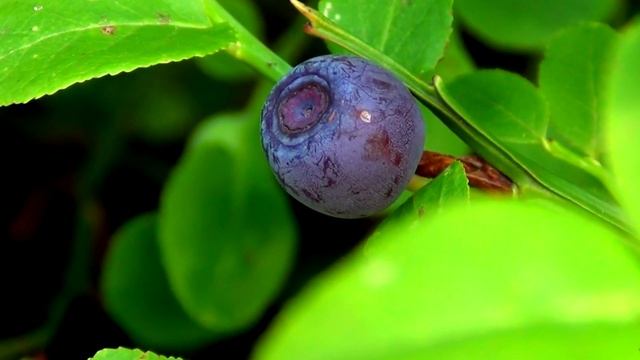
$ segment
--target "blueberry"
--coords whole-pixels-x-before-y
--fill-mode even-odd
[[[357,57],[326,55],[307,60],[296,67],[273,88],[262,110],[261,123],[262,146],[277,179],[290,195],[311,208],[329,215],[342,218],[357,218],[372,215],[384,209],[396,199],[412,177],[421,155],[424,141],[424,123],[414,98],[399,80],[387,71],[372,63]]]

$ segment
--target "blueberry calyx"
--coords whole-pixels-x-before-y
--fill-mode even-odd
[[[310,128],[318,122],[326,111],[328,107],[328,94],[324,88],[314,83],[305,84],[291,92],[285,99],[281,101],[278,108],[279,122],[282,131],[289,134],[294,134],[302,132]]]

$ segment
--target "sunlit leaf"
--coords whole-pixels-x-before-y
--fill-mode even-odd
[[[322,14],[346,31],[380,51],[388,57],[401,64],[417,76],[429,80],[432,75],[437,62],[442,56],[448,38],[451,32],[452,14],[452,0],[428,0],[416,1],[394,0],[371,1],[365,0],[321,0],[318,5]]]
[[[512,160],[525,170],[535,179],[553,192],[603,218],[619,227],[626,228],[626,219],[606,187],[597,167],[567,151],[561,151],[561,146],[546,137],[549,118],[544,100],[537,88],[526,80],[514,74],[499,70],[485,70],[459,77],[447,84],[438,83],[438,88],[446,102],[475,129],[510,156]],[[482,156],[486,149],[476,148]]]
[[[621,243],[617,233],[589,218],[546,203],[475,201],[471,205],[450,208],[411,226],[404,226],[391,231],[374,234],[364,247],[312,283],[284,309],[258,347],[255,355],[257,359],[450,359],[489,357],[499,359],[597,359],[610,357],[622,359],[637,357],[637,340],[640,335],[640,268],[634,255]]]
[[[30,2],[0,2],[0,98],[0,105],[25,102],[59,90],[78,82],[109,74],[115,74],[146,66],[210,54],[224,48],[236,39],[234,31],[224,22],[213,24],[204,9],[204,2],[195,0],[177,1],[165,0],[151,1],[147,0],[93,1],[78,9],[78,3],[60,0],[47,0]]]
[[[619,200],[625,205],[633,220],[637,231],[640,224],[640,193],[638,189],[638,179],[640,179],[640,147],[636,141],[640,135],[640,83],[636,80],[640,78],[640,22],[636,21],[634,25],[627,30],[622,39],[616,58],[612,67],[613,70],[609,86],[608,99],[609,107],[607,113],[608,124],[607,135],[609,154],[619,192]]]
[[[550,106],[550,117],[549,136],[568,145],[580,155],[591,158],[595,161],[600,158],[603,150],[603,123],[604,91],[611,51],[616,39],[616,33],[606,26],[598,24],[588,24],[568,29],[561,33],[551,41],[545,53],[545,58],[540,67],[539,85]]]

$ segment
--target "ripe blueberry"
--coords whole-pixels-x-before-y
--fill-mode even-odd
[[[261,123],[262,145],[277,179],[290,195],[306,205],[322,213],[341,218],[357,218],[375,214],[390,205],[406,186],[415,171],[422,152],[424,140],[424,125],[422,117],[413,97],[400,81],[387,71],[363,59],[355,57],[326,55],[307,60],[296,67],[273,88],[262,110]]]

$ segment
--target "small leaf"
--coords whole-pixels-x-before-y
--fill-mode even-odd
[[[157,242],[156,229],[157,223],[155,213],[134,218],[118,231],[114,237],[104,265],[101,285],[107,311],[137,343],[154,348],[181,350],[195,348],[219,336],[211,331],[203,328],[197,324],[186,315],[170,290],[165,271],[162,266]]]
[[[37,2],[0,2],[0,97],[0,106],[15,103],[22,103],[57,91],[75,83],[109,74],[114,74],[156,64],[211,54],[225,47],[235,40],[234,31],[225,23],[212,24],[205,11],[202,1],[190,0],[177,2],[168,0],[148,1],[129,0],[89,2],[80,10],[77,3],[60,0]]]
[[[375,1],[363,0],[320,0],[319,9],[323,15],[351,34],[405,67],[417,76],[429,80],[432,75],[437,62],[442,56],[448,38],[451,32],[452,14],[451,15],[452,0],[424,0],[420,1],[388,0]]]
[[[598,24],[586,24],[565,30],[551,41],[545,53],[545,58],[540,67],[539,85],[550,106],[550,118],[549,137],[566,144],[580,155],[596,160],[601,158],[603,133],[602,119],[605,81],[607,77],[608,62],[617,34],[609,27]]]
[[[544,100],[537,88],[526,80],[514,74],[498,70],[486,70],[459,77],[447,84],[437,83],[438,89],[445,100],[466,122],[503,151],[533,178],[549,190],[623,229],[627,229],[626,219],[604,184],[604,176],[587,161],[580,158],[568,151],[561,153],[558,145],[547,139],[546,134],[548,122],[548,116]],[[522,192],[539,189],[529,189],[519,182]],[[479,153],[484,156],[486,149],[476,148]],[[513,179],[519,174],[505,173]],[[490,152],[486,158],[491,159]]]
[[[636,81],[640,78],[640,21],[636,21],[623,35],[612,69],[612,75],[610,80],[607,101],[609,105],[606,112],[607,124],[607,138],[609,157],[613,170],[618,191],[617,196],[629,212],[634,223],[636,230],[640,229],[640,193],[638,189],[638,179],[640,179],[640,147],[637,140],[640,136],[640,82]]]
[[[257,320],[278,293],[292,264],[296,238],[294,223],[284,195],[276,183],[260,147],[258,124],[258,111],[253,110],[248,112],[217,117],[204,124],[196,134],[188,150],[171,176],[162,196],[160,211],[160,244],[164,262],[172,288],[188,314],[210,330],[233,331],[247,327]]]
[[[181,360],[181,358],[173,357],[167,357],[159,355],[149,351],[144,352],[138,349],[128,349],[120,347],[116,349],[104,349],[97,352],[90,360]]]
[[[412,222],[421,220],[439,212],[448,206],[469,200],[470,192],[468,182],[463,165],[460,162],[456,161],[437,177],[419,190],[410,198],[405,201],[402,206],[393,213],[381,226],[382,229],[391,228],[394,232],[399,222]]]
[[[470,205],[452,207],[413,225],[376,235],[361,249],[315,281],[287,306],[258,345],[255,359],[452,359],[489,357],[500,359],[567,359],[632,358],[636,356],[640,329],[640,272],[635,255],[621,243],[617,233],[588,218],[546,202],[476,201]]]
[[[608,19],[615,11],[620,3],[620,0],[538,0],[534,1],[520,0],[493,0],[490,5],[484,0],[455,0],[455,7],[459,16],[464,24],[477,35],[494,46],[506,49],[525,51],[541,49],[555,32],[563,28],[585,21],[600,21]]]

